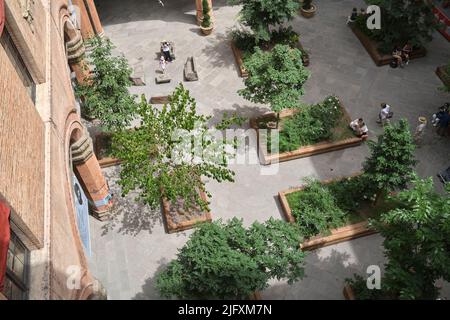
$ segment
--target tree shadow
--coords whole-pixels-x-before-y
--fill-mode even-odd
[[[278,283],[271,286],[262,292],[263,299],[317,299],[321,300],[326,299],[331,299],[335,300],[344,298],[342,292],[346,278],[352,278],[355,273],[364,277],[366,274],[366,270],[369,265],[379,265],[382,270],[384,261],[376,254],[374,259],[365,259],[365,264],[358,261],[361,256],[368,255],[367,251],[367,247],[356,243],[361,242],[360,238],[347,243],[351,249],[344,252],[336,250],[336,247],[327,247],[309,252],[305,260],[305,276],[302,280],[290,285],[285,282]],[[378,253],[382,258],[381,248]]]
[[[196,6],[194,0],[160,0],[165,5],[161,5],[158,0],[149,0],[145,1],[139,0],[96,0],[95,2],[102,24],[105,26],[120,24],[136,21],[161,20],[168,22],[181,22],[196,25]],[[213,10],[223,6],[227,6],[227,0],[215,0],[213,3]]]
[[[144,284],[142,286],[142,291],[136,294],[131,300],[159,300],[164,299],[160,295],[155,285],[158,275],[164,271],[169,263],[168,259],[163,258],[156,262],[160,264],[153,274],[153,276],[146,279]]]
[[[240,116],[246,119],[242,127],[247,128],[249,127],[249,120],[254,117],[261,115],[265,113],[270,112],[270,109],[266,107],[253,106],[243,105],[243,106],[236,103],[232,104],[232,109],[213,109],[212,116],[209,122],[209,125],[214,125],[220,122],[223,118],[226,113],[229,116],[235,114]]]
[[[222,33],[215,32],[214,37],[209,37],[206,39],[208,43],[201,51],[202,55],[208,57],[208,62],[214,67],[221,68],[226,67],[233,66],[237,74],[239,74],[239,69],[235,60],[231,46],[231,37],[228,32]]]
[[[114,200],[115,202],[111,214],[111,218],[107,223],[102,226],[102,236],[105,236],[108,232],[115,231],[118,233],[129,235],[136,236],[142,231],[146,231],[152,234],[152,230],[155,225],[159,225],[163,223],[162,217],[162,213],[160,208],[153,210],[148,206],[137,200],[139,194],[135,191],[131,192],[123,198],[121,188],[118,182],[120,170],[120,166],[114,166],[103,170],[105,177],[109,184],[110,189],[114,196]]]

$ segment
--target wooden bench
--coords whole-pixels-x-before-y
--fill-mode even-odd
[[[151,97],[150,102],[152,104],[168,104],[169,102],[169,96],[154,96],[156,97]]]
[[[186,81],[197,81],[198,79],[198,74],[196,69],[196,65],[193,56],[189,57],[188,57],[184,67],[184,77]]]

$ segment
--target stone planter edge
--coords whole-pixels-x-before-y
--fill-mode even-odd
[[[309,251],[334,244],[377,233],[375,230],[368,228],[368,221],[365,221],[348,225],[338,228],[330,230],[331,234],[327,236],[320,236],[309,239],[300,244],[303,251]],[[289,189],[278,193],[279,200],[281,205],[284,216],[289,223],[295,223],[295,218],[293,215],[287,199],[287,195],[303,190],[304,186]],[[338,178],[330,179],[322,181],[323,184],[328,184],[332,182],[340,181],[344,179],[358,176],[363,173],[359,172],[352,175]]]
[[[258,150],[260,161],[263,165],[270,165],[271,163],[282,162],[324,153],[360,145],[360,144],[367,139],[357,137],[345,139],[334,142],[320,142],[312,145],[300,147],[298,150],[291,151],[275,154],[268,154],[266,148],[264,139],[260,139],[257,121],[265,117],[273,117],[274,113],[270,113],[262,116],[250,119],[250,127],[256,130]],[[298,111],[293,109],[287,109],[280,112],[280,119],[293,116]],[[340,100],[340,105],[345,117],[349,124],[351,120],[350,116]]]

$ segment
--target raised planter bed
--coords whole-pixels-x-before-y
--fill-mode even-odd
[[[104,168],[117,165],[121,163],[121,160],[110,156],[111,143],[111,139],[112,135],[109,133],[102,132],[95,135],[94,142],[94,151],[98,161],[101,168]]]
[[[248,73],[245,69],[243,65],[244,64],[243,60],[244,54],[235,44],[232,40],[231,43],[231,47],[237,64],[239,69],[240,76],[244,78],[248,77]],[[302,55],[303,66],[309,66],[310,60],[309,55],[304,49],[300,41],[298,41],[296,45],[296,48],[300,50],[303,54]]]
[[[447,67],[445,66],[439,66],[441,67],[437,67],[436,71],[436,75],[439,77],[446,87],[450,88],[450,74],[447,73],[446,70]]]
[[[306,240],[300,246],[304,251],[308,251],[342,242],[377,233],[376,231],[368,227],[368,221],[364,219],[364,221],[348,225],[338,228],[330,230],[330,235],[324,236],[319,235]],[[288,200],[288,195],[297,192],[304,190],[305,187],[299,187],[280,192],[278,194],[283,213],[287,221],[291,223],[296,223],[296,221]],[[344,177],[345,178],[334,179],[323,181],[322,184],[327,184],[340,181],[349,177]],[[355,177],[361,174],[359,173],[350,177]]]
[[[171,203],[171,202],[164,198],[162,200],[162,207],[164,219],[166,223],[166,227],[169,234],[193,228],[196,224],[201,223],[210,222],[212,221],[212,217],[210,212],[201,212],[200,209],[195,209],[185,210],[183,207],[183,200],[178,200],[176,204]],[[205,201],[207,201],[207,197],[204,192],[200,192],[201,198]]]
[[[354,136],[354,137],[332,142],[326,141],[307,146],[303,146],[296,150],[281,153],[269,154],[267,150],[267,141],[266,137],[262,135],[259,129],[258,123],[275,119],[277,115],[274,113],[270,113],[259,117],[250,119],[250,127],[256,130],[259,157],[261,164],[268,165],[274,162],[281,162],[311,156],[318,154],[356,146],[360,145],[365,139]],[[299,110],[296,109],[288,109],[280,112],[280,123],[284,119],[291,117]],[[352,121],[348,113],[341,103],[341,107],[343,112],[343,121],[349,123]]]
[[[378,45],[375,41],[371,39],[362,31],[354,24],[351,24],[350,27],[353,32],[359,40],[373,60],[377,66],[387,65],[394,60],[391,54],[384,54],[378,51]],[[417,49],[413,50],[410,56],[410,60],[425,57],[427,52],[425,48],[424,47]]]

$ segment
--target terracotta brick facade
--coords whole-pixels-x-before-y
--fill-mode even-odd
[[[89,271],[78,231],[72,193],[72,164],[70,160],[71,144],[81,137],[81,133],[84,129],[80,121],[80,116],[76,110],[76,103],[71,83],[71,77],[65,43],[64,28],[69,18],[69,0],[5,0],[6,28],[36,85],[36,103],[34,104],[10,59],[1,45],[0,48],[0,200],[5,201],[11,209],[12,223],[15,227],[15,231],[31,252],[29,299],[85,299],[94,293],[93,287],[95,282]],[[68,270],[74,266],[79,267],[80,287],[73,289],[67,286]],[[91,175],[98,177],[98,185],[106,185],[100,171]],[[100,169],[94,158],[94,168]],[[93,181],[84,181],[85,185]]]

